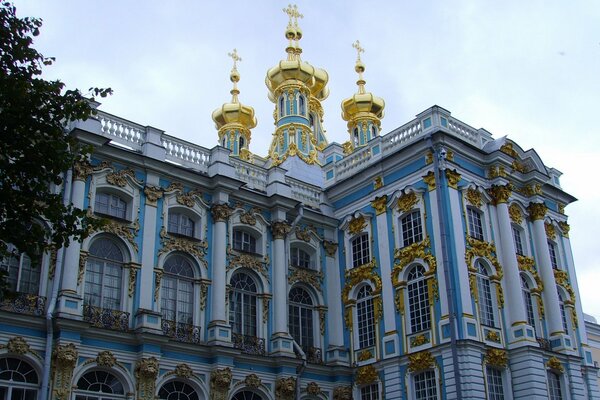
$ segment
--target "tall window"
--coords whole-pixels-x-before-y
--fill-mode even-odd
[[[363,285],[358,291],[356,304],[357,314],[359,344],[359,348],[366,348],[375,345],[375,323],[372,291],[371,287],[367,285]]]
[[[294,339],[306,352],[308,348],[314,346],[313,317],[313,303],[311,298],[307,291],[301,288],[296,287],[291,289],[289,295],[289,331]]]
[[[477,268],[477,272],[476,277],[478,293],[479,310],[480,322],[484,325],[495,327],[495,321],[493,307],[491,288],[491,285],[487,269],[479,260],[476,264]]]
[[[29,256],[24,253],[19,253],[21,254],[0,259],[0,269],[6,273],[6,282],[9,290],[13,292],[32,294],[37,294],[39,290],[40,273],[41,265],[37,265],[36,267],[32,267],[32,262]],[[8,250],[13,251],[15,247],[9,246]]]
[[[354,145],[355,147],[359,146],[359,133],[358,128],[354,128],[353,133],[353,139]]]
[[[562,400],[562,392],[561,387],[560,376],[552,371],[548,371],[547,374],[548,383],[549,399],[552,400]]]
[[[416,210],[408,214],[401,219],[401,226],[402,232],[403,246],[408,246],[411,244],[421,242],[423,239],[422,225],[421,222],[420,211]]]
[[[95,198],[95,206],[94,210],[95,212],[119,218],[126,219],[127,208],[127,204],[125,200],[118,196],[113,194],[98,192]]]
[[[559,269],[558,266],[558,261],[556,245],[552,242],[548,241],[548,245],[550,258],[552,268],[555,269]]]
[[[361,400],[379,400],[379,387],[377,383],[366,386],[365,386],[360,389],[361,395]]]
[[[257,336],[257,287],[255,282],[248,274],[241,272],[237,272],[231,279],[231,289],[229,301],[229,319],[234,333],[251,336]]]
[[[190,237],[194,237],[194,232],[195,224],[193,220],[187,216],[181,213],[177,212],[169,212],[168,218],[169,218],[168,228],[168,232],[186,236]]]
[[[313,114],[310,114],[309,117],[309,124],[314,130],[314,118]]]
[[[415,398],[418,400],[437,400],[437,390],[435,374],[434,370],[427,370],[414,375],[414,380]]]
[[[299,98],[299,114],[301,115],[305,115],[306,110],[305,105],[305,100],[304,96],[300,95]]]
[[[239,150],[243,149],[245,146],[245,141],[244,137],[240,136],[239,139]]]
[[[531,292],[531,288],[527,279],[521,274],[521,279],[523,298],[526,310],[527,316],[527,321],[529,325],[533,327],[535,332],[535,316],[534,312]]]
[[[498,370],[498,369],[487,366],[486,369],[487,387],[489,400],[504,400],[503,385],[502,375],[502,371]]]
[[[75,400],[92,400],[125,399],[125,393],[123,385],[117,377],[108,372],[100,370],[95,370],[85,374],[77,381],[76,395]]]
[[[562,323],[565,334],[569,334],[568,324],[564,302],[563,295],[562,297],[561,293],[559,289],[558,292],[559,306],[561,315]]]
[[[524,255],[523,249],[523,245],[521,231],[520,229],[514,226],[512,226],[513,237],[515,246],[516,254],[520,255]]]
[[[407,278],[408,286],[407,285],[411,332],[415,332],[430,329],[431,321],[430,308],[427,283],[425,276],[425,271],[423,267],[418,265],[410,271]]]
[[[236,250],[252,253],[257,253],[256,239],[252,235],[247,232],[240,230],[234,230],[233,235],[233,248]]]
[[[311,257],[309,253],[302,249],[294,245],[291,249],[291,262],[292,266],[306,268],[312,268]]]
[[[184,400],[182,399],[191,400],[199,400],[198,394],[193,387],[186,383],[181,381],[175,380],[164,384],[160,389],[158,394],[158,398],[162,400]]]
[[[372,138],[375,138],[377,135],[377,128],[373,125],[372,124],[371,129]]]
[[[353,267],[358,267],[362,265],[366,264],[370,261],[370,257],[369,238],[367,233],[363,233],[351,240]]]
[[[37,373],[31,365],[21,359],[8,357],[6,358],[0,358],[0,399],[37,400],[39,382]]]
[[[86,266],[85,291],[85,295],[84,302],[88,305],[109,309],[118,310],[121,308],[122,273],[122,265],[124,261],[124,256],[120,249],[113,240],[106,238],[101,238],[93,242],[90,248]]]
[[[189,260],[181,255],[173,255],[167,259],[163,267],[164,273],[161,284],[161,302],[162,318],[166,320],[179,322],[189,324],[193,324],[193,300],[194,296],[193,283],[194,274],[193,267]]]
[[[468,206],[467,211],[469,234],[472,238],[479,240],[484,240],[483,230],[482,217],[480,212]]]
[[[285,107],[285,103],[284,96],[282,95],[279,100],[279,117],[283,117],[284,115]]]

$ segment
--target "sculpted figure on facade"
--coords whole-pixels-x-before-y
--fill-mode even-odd
[[[352,392],[352,387],[350,386],[339,386],[334,389],[333,394],[333,400],[351,400],[353,399]]]
[[[295,395],[296,381],[294,377],[289,377],[285,378],[281,378],[277,379],[275,389],[275,400],[293,400]]]
[[[227,367],[222,369],[216,369],[211,372],[210,381],[211,400],[226,400],[232,379],[232,373],[230,368]]]
[[[158,360],[154,357],[149,358],[144,358],[137,362],[135,370],[135,376],[137,384],[138,399],[149,400],[153,400],[156,386],[156,380],[159,370],[159,365]]]
[[[72,343],[64,345],[58,345],[53,352],[53,361],[52,365],[53,371],[53,392],[56,400],[67,400],[70,396],[73,372],[77,361],[78,353],[76,346]]]

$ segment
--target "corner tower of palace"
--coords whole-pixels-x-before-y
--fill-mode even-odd
[[[301,59],[302,50],[299,43],[302,36],[302,32],[298,24],[298,19],[304,17],[298,11],[296,6],[288,6],[284,11],[290,18],[284,34],[289,43],[286,48],[287,58],[281,61],[267,72],[265,83],[269,91],[269,98],[275,105],[274,115],[275,125],[275,130],[269,152],[269,158],[273,166],[281,165],[290,171],[297,171],[297,167],[306,172],[306,165],[317,167],[322,164],[320,152],[328,145],[323,128],[323,110],[321,102],[328,97],[329,91],[327,87],[328,75],[326,71],[311,65]],[[319,170],[319,176],[323,174]]]

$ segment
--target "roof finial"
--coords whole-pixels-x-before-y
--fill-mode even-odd
[[[303,14],[298,11],[297,5],[288,4],[288,7],[283,9],[284,13],[286,13],[289,17],[289,21],[286,30],[286,38],[289,39],[289,44],[286,50],[288,53],[288,60],[294,59],[294,54],[297,58],[302,53],[302,49],[299,47],[298,42],[302,37],[302,31],[298,24],[298,18],[303,18]],[[295,47],[292,41],[294,40],[295,42]]]
[[[240,76],[237,70],[237,62],[243,59],[238,55],[237,51],[238,50],[234,48],[232,52],[227,55],[233,59],[233,67],[230,74],[230,79],[233,83],[233,87],[230,92],[232,95],[232,103],[238,103],[238,96],[240,92],[237,86],[237,82],[240,80]]]
[[[355,70],[359,75],[359,77],[356,83],[357,83],[359,89],[359,93],[364,94],[365,90],[364,86],[366,82],[363,78],[363,73],[365,70],[365,66],[360,57],[361,53],[364,53],[365,49],[361,46],[359,40],[356,40],[351,46],[357,50],[357,58],[355,66]]]

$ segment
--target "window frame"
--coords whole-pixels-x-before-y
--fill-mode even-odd
[[[239,226],[235,226],[232,231],[232,249],[240,252],[257,255],[261,255],[261,245],[260,239],[257,234],[248,230],[244,229]],[[237,234],[241,235],[241,238],[236,238]]]
[[[478,313],[480,324],[492,328],[499,328],[498,316],[495,309],[494,298],[495,291],[496,289],[491,279],[490,267],[480,260],[476,260],[475,264],[476,272],[475,270],[478,300]],[[487,289],[484,294],[482,296],[482,289]],[[485,273],[481,273],[482,269]]]
[[[359,286],[356,290],[356,298],[354,318],[356,319],[356,331],[355,335],[356,339],[354,347],[358,350],[370,348],[376,345],[377,341],[377,322],[375,314],[373,288],[368,284],[365,283]],[[363,295],[363,291],[368,291],[368,292]]]
[[[506,390],[505,385],[504,371],[498,368],[494,367],[490,365],[486,365],[485,372],[485,383],[487,399],[490,400],[504,400],[508,397],[505,394]],[[501,392],[496,392],[497,388],[501,390]]]
[[[547,380],[548,398],[550,400],[564,400],[563,386],[564,387],[562,380],[562,375],[555,372],[551,370],[547,370],[546,376]],[[556,386],[552,385],[556,382]]]
[[[466,210],[467,216],[467,220],[468,236],[476,240],[485,241],[485,228],[484,230],[485,222],[485,217],[483,211],[475,207],[467,206]]]
[[[167,233],[177,236],[193,239],[200,239],[200,227],[202,222],[202,218],[178,207],[170,207],[167,213],[167,221],[166,225]],[[184,218],[191,223],[191,229],[187,232],[181,232],[185,229],[182,226],[182,218]],[[172,226],[176,226],[176,230],[172,230]],[[177,222],[172,221],[177,218]]]
[[[377,382],[365,385],[364,385],[358,388],[360,395],[360,400],[379,400],[380,398],[380,389],[379,384],[380,383]]]
[[[418,372],[412,373],[410,377],[410,388],[412,392],[410,398],[417,400],[438,400],[440,397],[440,389],[438,383],[438,374],[437,369],[427,369]],[[424,388],[418,388],[421,390],[417,390],[417,378],[421,378],[419,377],[423,376],[425,385]],[[431,397],[431,388],[435,389],[435,393]],[[421,397],[420,394],[424,391],[425,397]],[[429,386],[427,385],[433,383],[433,386]]]
[[[260,282],[249,273],[245,271],[235,271],[232,275],[229,281],[230,287],[229,297],[228,320],[231,326],[232,333],[246,336],[257,337],[261,337],[259,304]],[[233,280],[243,274],[246,280],[249,280],[254,287],[254,291],[234,287]],[[234,300],[242,303],[238,306],[239,310],[234,310],[235,306]],[[237,321],[238,315],[241,320]],[[236,294],[238,297],[236,300]]]
[[[42,285],[42,271],[44,258],[43,254],[39,256],[39,265],[36,267],[32,267],[33,260],[25,252],[18,252],[13,245],[9,244],[7,251],[16,253],[0,259],[0,270],[6,271],[5,279],[11,291],[18,293],[34,295],[39,295]],[[24,272],[27,272],[28,278],[26,281],[24,278]],[[26,290],[23,290],[22,285],[26,285]],[[14,282],[14,288],[10,287],[12,282]],[[34,280],[31,276],[35,276]],[[13,275],[16,271],[16,276]]]
[[[537,311],[533,300],[531,280],[529,278],[524,272],[520,273],[521,284],[521,288],[526,314],[528,324],[532,327],[536,336],[537,336]]]
[[[551,266],[553,270],[561,270],[561,268],[559,264],[559,259],[560,259],[558,247],[556,243],[548,239],[547,242]]]
[[[420,332],[425,332],[431,330],[432,326],[432,318],[431,305],[429,301],[429,289],[428,278],[426,275],[426,268],[420,264],[415,264],[408,269],[406,275],[406,298],[408,306],[407,324],[406,328],[408,333],[412,334]],[[417,316],[417,310],[420,315],[424,312],[426,314],[426,318],[425,322],[416,322]],[[418,308],[413,308],[413,300],[419,300]],[[415,299],[414,295],[411,296],[411,289],[417,290],[416,294],[417,298]],[[411,277],[413,271],[418,271],[419,276]],[[425,301],[425,305],[421,304]]]
[[[305,288],[296,285],[289,290],[288,297],[288,330],[290,334],[296,342],[303,350],[306,353],[310,347],[319,347],[319,337],[320,333],[315,328],[315,324],[319,317],[315,313],[315,306],[316,302],[310,291]],[[299,290],[303,291],[305,296],[310,300],[310,304],[293,301],[291,297],[294,290]],[[292,321],[292,309],[293,307],[297,309],[296,321]],[[293,334],[295,330],[299,331],[300,335],[299,337]],[[295,325],[294,329],[291,325]]]
[[[350,253],[352,265],[352,268],[356,268],[368,264],[371,260],[370,237],[369,233],[364,231],[357,234],[350,238]]]
[[[517,255],[524,256],[526,255],[525,248],[526,248],[523,240],[524,232],[522,228],[518,225],[514,224],[511,224],[512,233],[514,246],[515,247],[515,251]]]
[[[124,311],[127,309],[127,298],[125,284],[128,280],[128,269],[126,266],[130,259],[130,255],[126,248],[122,244],[119,239],[108,235],[101,235],[92,239],[89,244],[85,268],[85,277],[83,283],[83,301],[84,305],[105,309]],[[107,306],[105,301],[108,293],[104,279],[109,280],[117,275],[106,275],[105,270],[108,263],[112,269],[119,268],[119,281],[118,285],[112,285],[113,292],[118,294],[119,298],[112,298],[113,301],[118,301],[115,307]],[[92,254],[92,248],[100,241],[108,241],[120,252],[122,259],[116,260],[102,257]],[[100,262],[100,272],[90,270],[90,266],[92,261]],[[100,282],[93,281],[91,273],[100,275]],[[95,304],[89,300],[92,297],[99,297],[99,304]],[[91,292],[91,286],[99,287],[99,294]]]
[[[400,241],[401,247],[406,247],[416,243],[421,243],[425,238],[420,208],[416,208],[400,215],[398,222],[399,230],[401,236]]]
[[[160,309],[163,320],[172,321],[176,323],[181,323],[191,325],[200,325],[196,319],[195,306],[197,300],[196,291],[196,270],[195,263],[187,257],[182,254],[176,253],[172,253],[167,256],[163,263],[163,274],[160,287]],[[191,274],[187,276],[165,270],[171,267],[170,262],[175,259],[180,259],[188,264]],[[165,303],[167,300],[165,297],[165,292],[167,289],[167,282],[171,281],[175,283],[174,291],[175,295],[175,299],[169,298],[168,300],[174,301],[175,305],[175,310],[165,310]],[[182,311],[180,306],[184,306],[180,297],[183,292],[180,288],[187,283],[189,285],[188,296],[189,312]],[[175,319],[169,318],[165,315],[165,311],[174,312]],[[186,321],[179,319],[180,314],[184,315],[188,314]]]
[[[23,371],[18,369],[23,365],[28,369],[27,374],[33,373],[34,381],[19,381],[12,379],[0,379],[0,387],[6,388],[7,398],[17,398],[13,396],[13,392],[18,391],[24,395],[33,392],[35,399],[40,393],[41,375],[39,372],[31,362],[22,358],[13,356],[9,354],[3,354],[0,358],[0,363],[4,364],[5,362],[7,368],[2,371],[3,374],[8,372],[17,373],[23,376]],[[9,369],[9,359],[12,363],[17,362],[16,369],[14,367]]]
[[[110,190],[100,189],[95,193],[94,204],[94,213],[101,216],[117,219],[117,220],[130,221],[131,209],[131,200],[125,197],[120,193]],[[106,210],[99,210],[99,198],[103,198],[108,196],[108,204],[106,204]],[[122,214],[113,210],[121,210],[112,204],[114,199],[123,203]]]

